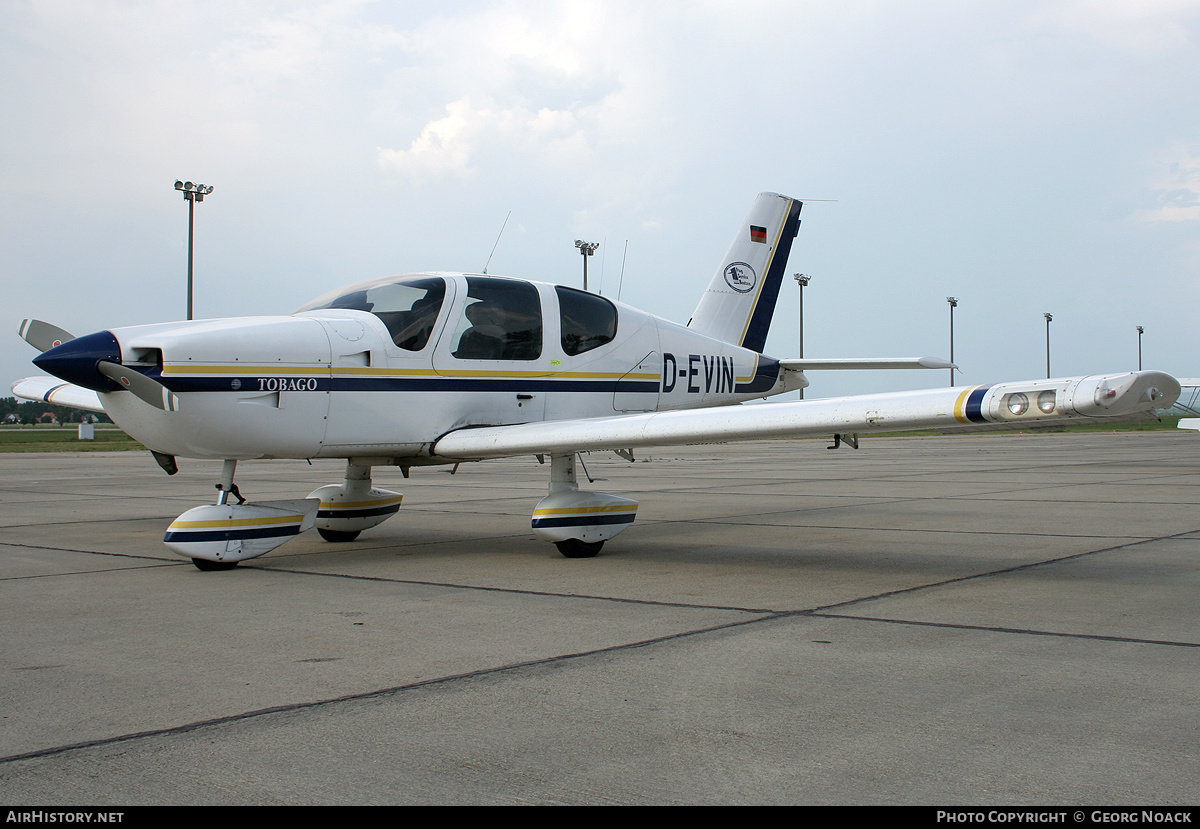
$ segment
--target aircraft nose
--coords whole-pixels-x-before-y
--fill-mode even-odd
[[[115,391],[123,388],[97,371],[98,362],[105,361],[121,364],[121,350],[118,341],[110,331],[102,331],[71,340],[44,352],[33,360],[34,365],[43,371],[70,383],[99,392]]]

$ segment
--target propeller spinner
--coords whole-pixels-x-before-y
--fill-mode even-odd
[[[134,368],[123,365],[120,346],[112,332],[104,331],[75,338],[55,326],[35,320],[27,320],[21,325],[20,335],[37,348],[46,343],[51,346],[32,361],[38,368],[69,383],[99,392],[127,390],[143,401],[159,409],[172,412],[178,410],[178,397],[161,383]],[[58,345],[51,345],[61,335],[67,340]]]

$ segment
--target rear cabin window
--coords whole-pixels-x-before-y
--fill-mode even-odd
[[[600,296],[562,286],[556,286],[559,303],[561,327],[561,341],[563,350],[569,357],[581,354],[606,344],[614,339],[617,326],[617,313],[614,305]]]
[[[456,327],[451,352],[459,360],[535,360],[541,356],[543,332],[541,307],[537,288],[525,282],[487,277],[467,277],[468,297]]]
[[[383,321],[394,343],[402,349],[415,352],[423,350],[428,343],[437,317],[445,298],[446,288],[444,280],[437,277],[406,280],[401,282],[387,282],[371,285],[364,289],[352,290],[327,301],[319,300],[299,310],[342,309],[366,311],[374,314]]]

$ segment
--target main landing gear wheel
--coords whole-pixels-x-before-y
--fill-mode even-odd
[[[595,557],[600,551],[604,544],[603,540],[595,542],[586,542],[579,539],[569,539],[562,541],[555,542],[556,547],[563,556],[570,558],[586,558]]]
[[[359,535],[361,531],[341,531],[318,528],[318,531],[321,537],[328,542],[338,543],[354,541]]]
[[[237,566],[238,562],[223,562],[197,558],[192,558],[191,561],[198,570],[207,572],[231,570]]]

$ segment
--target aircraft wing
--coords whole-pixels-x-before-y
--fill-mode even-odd
[[[868,358],[828,359],[796,358],[779,360],[780,368],[805,371],[814,370],[880,370],[903,369],[942,369],[959,368],[951,362],[933,357],[912,357],[910,358]]]
[[[19,380],[12,385],[12,393],[19,398],[32,401],[41,401],[103,414],[106,413],[99,399],[97,392],[50,377],[40,376]]]
[[[1173,405],[1181,390],[1174,377],[1161,372],[1141,372],[868,395],[756,405],[738,405],[690,410],[461,429],[444,435],[431,448],[435,456],[464,460],[531,454],[564,454],[578,451],[724,442],[837,434],[882,432],[1005,424],[1011,428],[1139,414]]]

